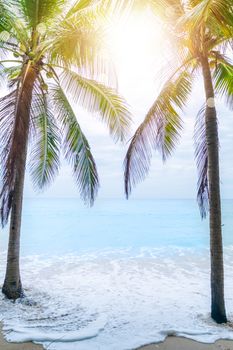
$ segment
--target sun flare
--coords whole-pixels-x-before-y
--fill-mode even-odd
[[[157,64],[161,59],[161,47],[163,43],[162,26],[154,16],[150,10],[148,9],[142,11],[133,13],[126,19],[114,19],[108,29],[108,39],[109,45],[113,59],[118,69],[123,71],[128,70],[139,73],[148,69],[151,64]]]

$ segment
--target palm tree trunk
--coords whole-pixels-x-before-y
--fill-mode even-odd
[[[23,118],[24,130],[23,134],[17,141],[21,151],[15,164],[15,182],[12,201],[9,235],[8,251],[6,273],[2,292],[10,299],[16,299],[23,296],[23,290],[20,275],[20,266],[19,262],[20,258],[20,240],[21,222],[22,210],[23,196],[27,151],[30,122],[30,112],[33,87],[37,75],[36,71],[33,67],[29,67],[24,77],[16,118],[16,124],[15,128],[17,128],[17,122],[21,124]]]
[[[219,172],[219,150],[218,131],[217,118],[214,97],[214,92],[211,73],[209,65],[208,58],[203,57],[201,61],[204,80],[204,84],[206,97],[206,113],[205,117],[206,131],[206,136],[208,155],[208,175],[209,197],[209,210],[210,214],[209,218],[210,228],[210,245],[211,267],[211,317],[218,323],[222,323],[227,322],[224,297],[224,275],[223,252],[222,236],[221,213],[220,185]]]

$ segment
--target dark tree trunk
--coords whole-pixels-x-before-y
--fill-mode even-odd
[[[37,73],[33,67],[29,67],[26,72],[21,87],[21,93],[19,98],[18,109],[16,115],[15,130],[19,129],[19,124],[23,122],[23,135],[16,140],[16,145],[18,145],[21,153],[17,155],[17,160],[14,165],[15,171],[15,181],[11,212],[8,249],[6,274],[2,290],[8,299],[16,299],[23,296],[23,290],[20,275],[20,266],[19,262],[20,256],[20,238],[21,222],[22,210],[23,196],[27,151],[30,122],[30,112],[33,88]]]
[[[224,297],[224,275],[223,252],[222,236],[221,213],[220,185],[219,172],[219,152],[218,129],[216,110],[214,102],[214,92],[211,73],[208,60],[205,56],[201,61],[204,80],[206,99],[206,113],[205,117],[206,131],[206,136],[208,155],[208,175],[209,197],[209,210],[210,214],[209,218],[210,228],[210,245],[211,267],[211,317],[218,323],[223,323],[227,322]]]

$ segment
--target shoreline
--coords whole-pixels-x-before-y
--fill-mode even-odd
[[[2,324],[0,327],[0,349],[3,350],[43,350],[43,349],[42,345],[38,345],[31,342],[21,343],[15,343],[7,342],[5,338],[4,337],[2,329]]]
[[[164,341],[165,342],[156,343],[140,347],[135,350],[233,350],[233,340],[224,340],[222,339],[218,340],[214,343],[204,343],[198,342],[188,338],[172,336],[168,336]]]
[[[156,343],[148,345],[142,346],[134,350],[233,350],[233,340],[219,340],[214,343],[201,343],[184,337],[168,336],[164,342]],[[42,345],[38,345],[31,342],[21,343],[11,343],[6,341],[3,335],[2,328],[1,326],[0,337],[0,349],[3,350],[43,350]]]

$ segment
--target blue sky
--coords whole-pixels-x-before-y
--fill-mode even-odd
[[[133,118],[132,134],[144,117],[147,111],[155,99],[163,82],[161,78],[161,64],[169,65],[168,56],[170,55],[166,39],[160,35],[160,30],[157,24],[148,20],[148,26],[144,26],[144,34],[141,30],[139,19],[134,18],[125,24],[115,25],[110,33],[110,38],[112,50],[112,57],[116,65],[119,84],[119,91],[129,103]],[[200,76],[195,85],[193,93],[183,114],[184,126],[182,137],[176,151],[167,163],[163,164],[158,154],[154,154],[150,173],[146,180],[133,191],[132,198],[194,198],[196,194],[196,186],[197,176],[194,158],[193,135],[193,129],[196,115],[205,100],[202,80]],[[90,115],[77,105],[75,108],[78,119],[91,145],[92,151],[95,157],[100,177],[101,187],[99,193],[99,198],[124,198],[123,183],[123,161],[128,145],[115,144],[108,135],[108,131],[97,116]],[[224,101],[217,101],[217,106],[219,118],[220,148],[221,189],[223,198],[233,198],[233,112],[228,110],[224,105]],[[79,197],[78,191],[75,186],[69,166],[64,162],[59,175],[49,189],[39,195],[44,197]],[[26,181],[26,197],[33,197],[38,195],[33,189],[29,177]]]

